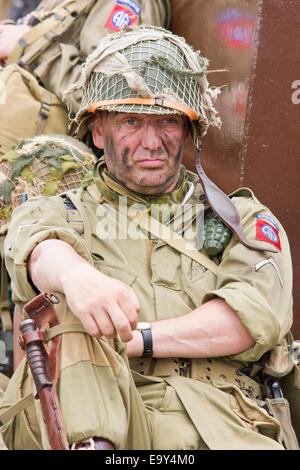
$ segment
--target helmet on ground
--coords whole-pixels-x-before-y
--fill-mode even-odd
[[[188,116],[189,120],[192,125],[193,135],[195,139],[205,134],[210,125],[219,127],[222,123],[213,104],[220,90],[210,87],[206,77],[208,61],[192,48],[185,40],[164,29],[151,26],[143,25],[135,29],[128,28],[107,36],[101,40],[96,50],[89,55],[82,70],[81,80],[73,85],[66,94],[82,88],[83,95],[81,107],[74,120],[77,125],[77,134],[80,139],[86,132],[93,113],[98,110],[103,110],[132,113],[165,114],[182,114]]]
[[[89,148],[77,140],[69,136],[59,135],[43,135],[24,140],[0,158],[0,235],[5,234],[10,221],[12,210],[22,203],[22,197],[28,198],[33,196],[42,195],[52,196],[69,190],[76,189],[85,184],[92,177],[94,164],[96,159]]]

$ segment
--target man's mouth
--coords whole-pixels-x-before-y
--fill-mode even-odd
[[[144,158],[146,159],[140,160],[139,159],[138,164],[143,167],[148,168],[156,168],[162,166],[164,162],[164,159],[158,158],[154,158],[150,159]]]

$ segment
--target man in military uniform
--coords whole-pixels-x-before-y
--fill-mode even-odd
[[[170,11],[169,0],[144,0],[138,1],[130,0],[43,0],[35,10],[16,23],[10,18],[0,23],[0,67],[0,85],[0,104],[5,112],[0,120],[0,158],[24,139],[43,134],[68,134],[69,116],[77,113],[81,99],[81,92],[64,97],[64,90],[79,79],[81,66],[86,58],[97,46],[99,40],[109,33],[120,30],[124,25],[150,24],[168,27],[170,23]],[[0,316],[7,317],[8,307],[7,277],[2,260],[2,243],[3,227],[7,222],[7,216],[3,212],[8,204],[6,195],[0,187],[0,260],[2,276],[0,284]],[[87,145],[92,145],[89,132],[85,140]],[[20,168],[18,160],[14,158],[14,164]],[[0,186],[3,180],[0,173]],[[21,68],[16,64],[22,64]]]
[[[83,102],[76,117],[78,136],[92,120],[94,144],[106,153],[96,165],[93,178],[82,191],[68,194],[85,227],[78,233],[69,221],[63,197],[32,198],[14,212],[6,242],[6,262],[12,281],[13,299],[21,309],[40,292],[53,293],[59,298],[55,313],[61,326],[60,373],[57,390],[68,442],[71,448],[100,448],[104,441],[108,449],[284,449],[282,427],[268,411],[266,397],[262,392],[259,375],[254,367],[274,350],[283,352],[292,321],[292,269],[288,241],[284,230],[275,216],[246,189],[238,190],[228,198],[215,187],[218,197],[214,199],[209,184],[202,171],[196,176],[181,165],[182,149],[190,131],[197,145],[209,126],[221,125],[213,104],[218,92],[210,88],[206,78],[207,61],[180,38],[163,29],[143,26],[105,38],[87,61],[77,88],[83,90]],[[17,368],[1,403],[0,418],[4,423],[1,429],[7,447],[11,449],[48,449],[49,445],[38,399],[5,420],[2,416],[21,398],[35,391],[26,360]],[[210,251],[209,230],[200,231],[202,217],[208,223],[214,216],[223,230],[233,230],[216,251]],[[242,224],[237,230],[235,218],[226,217],[237,209]],[[229,205],[222,211],[219,200]]]
[[[76,7],[72,1],[58,0],[42,0],[36,10],[14,26],[10,19],[7,24],[0,25],[0,63],[5,63],[14,59],[12,54],[19,41],[24,49],[20,52],[21,57],[16,56],[39,81],[48,90],[64,101],[73,114],[79,110],[81,99],[81,94],[77,93],[65,99],[64,90],[79,79],[81,66],[86,58],[97,46],[101,38],[113,31],[119,31],[123,26],[130,25],[147,24],[166,27],[170,27],[170,9],[169,0],[89,0],[80,3],[87,5],[86,10],[76,17],[72,12]],[[66,8],[76,19],[68,30],[61,35],[55,28],[49,32],[40,28],[42,23],[53,14],[54,9],[59,7]],[[47,47],[36,50],[35,45],[43,34],[49,38]],[[27,40],[27,36],[33,32],[35,38]],[[34,31],[39,28],[41,29],[41,34]]]

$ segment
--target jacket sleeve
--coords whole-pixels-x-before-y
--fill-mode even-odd
[[[57,95],[59,99],[65,102],[74,114],[78,112],[81,99],[81,92],[75,92],[70,95],[64,96],[64,91],[80,79],[81,66],[86,58],[97,46],[100,39],[109,33],[115,32],[104,27],[107,20],[116,3],[115,0],[98,0],[92,8],[90,12],[83,22],[79,22],[72,30],[57,42],[57,41],[40,54],[35,64],[32,64],[33,73],[37,76],[46,88]],[[151,24],[157,26],[168,27],[170,22],[170,11],[169,0],[157,0],[154,2],[147,0],[140,0],[137,2],[141,7],[141,11],[138,19],[137,24]]]
[[[35,246],[42,241],[48,239],[59,239],[68,243],[73,247],[75,251],[86,259],[92,264],[93,262],[88,248],[83,239],[71,226],[67,220],[67,214],[65,206],[61,198],[55,196],[51,197],[32,197],[24,204],[14,210],[5,243],[4,249],[7,269],[11,278],[12,290],[12,300],[22,309],[25,304],[37,295],[37,294],[28,279],[27,272],[27,262],[30,255]]]
[[[245,351],[230,357],[244,361],[256,361],[266,352],[274,348],[282,339],[290,329],[292,324],[292,264],[288,238],[282,226],[270,210],[263,206],[253,197],[233,197],[233,201],[238,209],[241,216],[242,223],[246,237],[256,245],[277,250],[276,253],[252,250],[244,246],[233,235],[229,244],[224,251],[221,262],[218,268],[216,289],[205,294],[204,302],[218,296],[223,299],[237,314],[255,341],[254,346]]]

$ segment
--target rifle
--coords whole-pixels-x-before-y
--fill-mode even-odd
[[[59,303],[59,299],[53,294],[42,293],[24,306],[29,318],[20,324],[20,330],[22,334],[19,339],[21,346],[26,352],[29,364],[36,388],[36,398],[40,399],[41,407],[46,429],[47,436],[52,450],[69,450],[69,446],[64,428],[60,406],[56,392],[56,387],[59,371],[57,355],[61,339],[60,334],[52,339],[51,350],[48,352],[44,345],[45,339],[44,332],[47,326],[52,327],[58,325],[58,322],[53,304]]]

